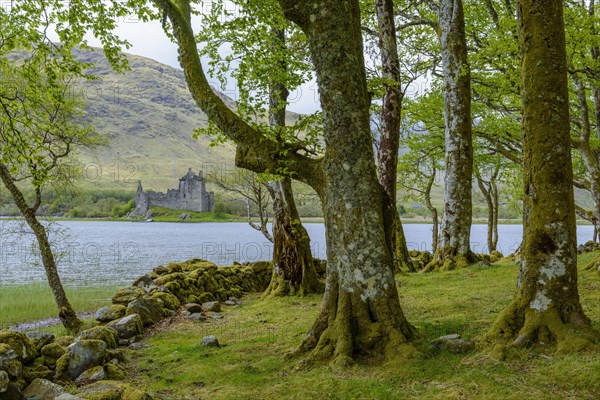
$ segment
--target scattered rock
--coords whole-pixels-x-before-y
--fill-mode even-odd
[[[116,330],[102,326],[98,326],[80,332],[78,339],[83,340],[100,340],[106,342],[107,348],[112,349],[117,347],[116,338]]]
[[[236,302],[231,300],[228,300],[223,303],[228,306],[234,306],[238,304]]]
[[[2,370],[0,370],[0,393],[2,393],[6,392],[7,389],[10,382],[9,379],[8,373]]]
[[[95,318],[100,322],[109,322],[121,318],[125,315],[126,310],[126,306],[119,304],[113,304],[113,305],[100,308],[96,311]]]
[[[22,393],[23,397],[28,400],[53,400],[60,395],[64,394],[65,390],[62,386],[55,384],[50,381],[43,379],[35,379]]]
[[[79,384],[84,383],[91,383],[105,379],[106,379],[106,374],[102,366],[96,366],[85,371],[78,376],[74,381]]]
[[[162,307],[157,299],[151,299],[145,298],[135,300],[129,303],[127,307],[126,314],[129,315],[136,314],[140,316],[144,326],[154,324],[160,321],[163,317]]]
[[[221,319],[225,316],[223,314],[219,313],[210,313],[209,316],[210,318],[215,319]]]
[[[72,344],[67,348],[67,352],[57,361],[56,370],[56,380],[63,380],[65,379],[72,380],[78,377],[81,373],[90,368],[102,364],[106,357],[107,344],[103,341],[97,340],[80,340]]]
[[[186,317],[187,319],[198,322],[201,322],[206,320],[206,316],[204,314],[200,313],[193,313]]]
[[[6,344],[12,348],[16,353],[18,357],[21,361],[26,362],[33,360],[35,358],[37,351],[36,347],[32,341],[28,337],[23,334],[19,332],[5,330],[0,332],[0,343]]]
[[[183,306],[183,308],[186,312],[187,311],[192,314],[195,313],[201,312],[203,311],[203,307],[200,305],[196,303],[188,303]]]
[[[137,314],[132,314],[117,320],[113,321],[109,323],[106,327],[114,330],[117,332],[117,338],[122,339],[128,339],[143,333],[143,323],[141,317]]]
[[[229,299],[227,300],[232,301],[237,304],[240,304],[240,299],[236,297],[229,297]]]
[[[208,312],[208,311],[217,312],[221,311],[221,309],[220,302],[216,301],[209,301],[211,302],[206,302],[202,304],[202,307],[203,311]]]
[[[136,342],[129,345],[128,348],[132,350],[141,350],[150,347],[149,345],[141,342]]]
[[[459,334],[452,334],[450,335],[442,336],[430,342],[433,345],[440,350],[447,350],[453,353],[462,353],[470,351],[474,349],[475,345],[474,341],[470,340],[463,340]]]
[[[215,335],[210,335],[202,338],[201,343],[202,346],[211,347],[220,347],[218,340]]]
[[[56,336],[51,333],[36,331],[31,331],[26,333],[26,336],[33,342],[36,347],[37,351],[39,351],[45,346],[53,342]]]

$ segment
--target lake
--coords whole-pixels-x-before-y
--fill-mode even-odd
[[[231,265],[234,261],[243,262],[248,261],[267,260],[271,258],[272,246],[261,234],[244,223],[160,223],[89,221],[63,221],[50,224],[49,231],[58,256],[60,274],[66,286],[114,284],[128,284],[135,278],[155,267],[173,261],[184,261],[191,258],[203,258],[221,265]],[[45,281],[45,275],[36,253],[32,235],[19,233],[21,221],[0,221],[0,284],[13,284]],[[431,224],[404,224],[409,249],[431,250]],[[498,250],[505,254],[510,254],[518,248],[522,235],[522,225],[500,225]],[[315,257],[326,258],[324,228],[323,223],[305,223],[311,239],[311,247]],[[487,252],[487,225],[472,225],[471,246],[474,252]],[[578,226],[578,243],[584,243],[592,238],[593,226]]]

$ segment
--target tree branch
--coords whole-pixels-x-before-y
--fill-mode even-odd
[[[215,123],[225,136],[237,144],[236,159],[236,165],[260,173],[265,172],[277,174],[283,174],[284,170],[294,178],[306,183],[318,191],[322,181],[321,159],[312,159],[297,153],[287,147],[286,143],[279,143],[249,125],[226,105],[209,84],[201,64],[194,33],[191,27],[191,13],[189,0],[154,0],[155,5],[165,14],[171,23],[173,36],[176,40],[179,48],[179,60],[184,72],[187,84],[192,96],[198,105],[211,121]]]

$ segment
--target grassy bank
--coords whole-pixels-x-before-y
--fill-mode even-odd
[[[19,323],[39,320],[56,316],[58,311],[48,284],[35,284],[0,285],[0,329]],[[113,285],[86,287],[67,287],[66,292],[71,303],[78,312],[86,312],[95,310],[101,306],[109,303],[117,288]]]
[[[509,301],[514,293],[518,268],[515,264],[496,264],[490,267],[474,267],[450,272],[427,274],[412,274],[398,277],[401,300],[407,317],[418,329],[419,338],[416,344],[422,354],[421,358],[388,364],[373,360],[366,360],[358,366],[343,370],[324,365],[298,369],[299,359],[286,360],[283,356],[298,345],[318,313],[321,296],[262,300],[256,295],[244,297],[242,305],[227,309],[225,318],[204,323],[180,322],[162,329],[145,340],[151,347],[133,357],[137,372],[136,379],[155,393],[159,399],[237,399],[241,398],[334,399],[596,399],[600,389],[600,354],[571,355],[562,357],[526,351],[507,361],[499,361],[486,356],[479,350],[469,354],[454,354],[436,351],[428,344],[430,340],[445,334],[460,333],[463,337],[476,339],[482,335]],[[585,311],[600,330],[600,278],[597,273],[581,272],[580,277],[580,291]],[[219,348],[199,347],[200,338],[210,334],[216,335],[223,346]],[[588,254],[579,259],[583,266],[592,256]]]

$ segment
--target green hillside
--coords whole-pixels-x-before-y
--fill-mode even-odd
[[[100,50],[92,51],[80,51],[78,55],[81,60],[96,64],[89,72],[98,76],[97,80],[80,82],[74,90],[83,95],[88,104],[89,114],[93,123],[108,139],[107,146],[83,152],[79,158],[85,165],[85,178],[81,186],[88,187],[124,188],[135,190],[138,179],[142,180],[146,188],[162,190],[172,187],[188,168],[199,169],[233,168],[235,152],[232,144],[209,147],[210,139],[206,137],[192,138],[194,128],[206,127],[207,119],[194,102],[187,89],[182,71],[139,56],[127,55],[131,69],[122,74],[114,73]]]

